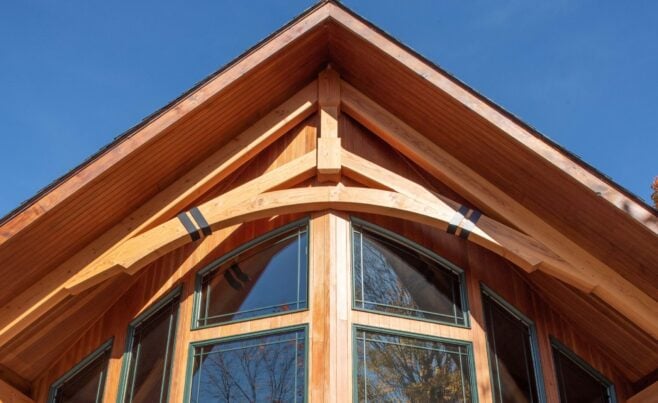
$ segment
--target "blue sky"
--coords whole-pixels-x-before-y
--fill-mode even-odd
[[[145,117],[229,61],[314,3],[308,0],[280,1],[99,1],[95,0],[47,1],[26,0],[4,3],[0,13],[0,207],[2,216]],[[576,1],[482,0],[460,1],[368,1],[346,0],[342,2],[588,162],[642,198],[649,201],[651,179],[658,174],[658,1]]]

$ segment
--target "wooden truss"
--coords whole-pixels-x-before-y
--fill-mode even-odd
[[[255,124],[98,239],[2,308],[0,316],[0,346],[12,339],[61,301],[119,274],[134,275],[150,263],[175,249],[218,230],[238,223],[286,213],[298,213],[330,209],[386,215],[429,225],[469,240],[511,261],[527,272],[540,270],[606,302],[654,337],[658,337],[658,303],[609,267],[419,133],[340,79],[335,71],[327,69],[320,77]],[[431,174],[479,205],[484,206],[509,220],[518,230],[462,205],[342,148],[337,118],[341,112],[348,114]],[[320,135],[315,152],[311,152],[198,206],[181,213],[183,209],[315,111],[320,113]],[[315,176],[322,185],[310,187],[293,187]],[[345,186],[341,181],[342,174],[366,186]]]

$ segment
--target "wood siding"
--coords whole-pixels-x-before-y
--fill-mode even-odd
[[[483,402],[491,402],[491,388],[480,297],[480,284],[486,285],[535,322],[538,333],[543,374],[549,403],[558,401],[549,337],[556,338],[614,382],[621,402],[633,394],[630,377],[619,368],[619,360],[594,341],[594,319],[583,321],[558,303],[565,286],[553,279],[525,273],[505,259],[472,243],[423,225],[382,216],[359,214],[360,218],[389,229],[439,254],[463,269],[466,275],[471,318],[470,329],[352,310],[350,288],[349,215],[332,211],[315,213],[311,217],[310,307],[307,311],[190,331],[195,274],[208,263],[261,234],[297,219],[300,215],[287,215],[232,226],[217,232],[197,243],[187,245],[161,258],[147,267],[135,279],[117,278],[114,282],[103,284],[64,303],[61,320],[79,324],[75,331],[60,336],[68,347],[56,350],[57,360],[53,357],[39,365],[38,354],[50,354],[37,346],[54,336],[46,330],[34,335],[32,342],[24,346],[15,345],[22,353],[14,358],[31,364],[19,370],[22,376],[33,380],[33,395],[36,402],[45,402],[50,384],[109,338],[114,339],[104,401],[115,401],[118,387],[128,325],[134,318],[175,287],[182,286],[182,292],[170,396],[172,402],[183,400],[190,342],[303,323],[309,323],[309,395],[312,401],[346,401],[351,399],[352,381],[351,325],[359,324],[469,341],[473,343],[479,399]],[[270,146],[261,154],[196,201],[192,205],[226,192],[315,149],[318,119],[315,114]],[[468,201],[403,157],[391,158],[396,152],[351,119],[341,115],[339,127],[343,147],[432,190],[469,205]],[[109,309],[90,312],[85,311],[84,297],[120,285],[126,289],[120,295],[108,294]],[[590,313],[599,320],[620,321],[609,317],[593,307]],[[346,178],[341,178],[342,186],[361,186]],[[317,180],[311,179],[296,186],[314,186]],[[570,288],[568,292],[587,299],[582,293]],[[17,361],[8,360],[14,369]],[[80,307],[70,313],[70,306]]]

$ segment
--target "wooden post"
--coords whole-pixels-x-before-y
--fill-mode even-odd
[[[328,181],[336,183],[340,181],[341,161],[341,141],[338,135],[338,123],[340,100],[340,77],[338,73],[330,67],[329,67],[319,74],[318,83],[318,102],[320,118],[320,135],[317,146],[317,157],[318,181]]]

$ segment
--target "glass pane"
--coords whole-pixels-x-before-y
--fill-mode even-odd
[[[194,350],[193,377],[192,381],[191,402],[303,402],[306,390],[305,377],[305,330],[292,331],[217,343],[211,346],[199,347]]]
[[[494,402],[535,402],[539,401],[532,355],[530,330],[527,324],[517,318],[487,295],[483,295],[483,301],[486,318],[485,318],[492,375],[492,384],[494,391]]]
[[[473,400],[471,394],[471,378],[469,364],[469,351],[466,346],[454,343],[420,339],[371,331],[357,330],[356,362],[357,372],[357,402],[469,402]]]
[[[307,257],[308,235],[305,226],[267,240],[241,253],[234,259],[228,261],[203,277],[200,310],[199,326],[217,324],[267,315],[305,309],[307,308]]]
[[[355,227],[353,235],[354,297],[355,308],[463,325],[465,321],[461,300],[460,276],[424,254],[405,245],[363,228]]]
[[[171,366],[175,327],[178,308],[178,297],[134,328],[129,374],[126,384],[125,402],[151,402],[155,401],[166,402],[169,389],[169,374]]]
[[[610,391],[610,383],[606,381],[591,368],[586,369],[554,346],[553,351],[554,359],[557,371],[561,402],[566,403],[578,403],[582,402],[591,403],[595,403],[599,402],[604,403],[612,402]]]
[[[83,368],[75,370],[71,375],[67,375],[55,388],[53,401],[59,403],[78,403],[101,402],[103,393],[107,366],[109,361],[111,350],[111,344],[94,359],[85,365]]]

